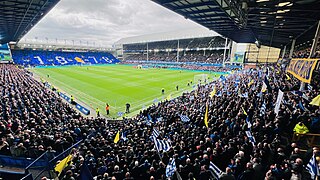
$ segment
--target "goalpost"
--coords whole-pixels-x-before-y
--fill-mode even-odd
[[[197,74],[199,75],[195,75],[194,78],[194,83],[197,84],[203,84],[208,82],[208,76],[209,78],[208,74]]]

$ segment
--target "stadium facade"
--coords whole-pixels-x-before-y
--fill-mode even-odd
[[[175,61],[179,62],[184,57],[188,57],[200,54],[207,58],[213,54],[217,54],[213,57],[216,59],[221,59],[223,62],[240,64],[245,63],[266,63],[277,62],[280,54],[281,49],[267,46],[258,46],[252,43],[237,43],[229,39],[224,37],[213,31],[202,29],[190,29],[186,30],[172,32],[152,34],[145,35],[126,38],[121,39],[115,43],[114,47],[115,49],[116,57],[121,60],[143,60],[147,61],[152,60]],[[187,61],[194,61],[192,58]]]

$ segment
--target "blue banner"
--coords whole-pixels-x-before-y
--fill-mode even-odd
[[[90,110],[77,103],[76,106],[77,109],[81,112],[86,115],[89,115],[90,114]]]

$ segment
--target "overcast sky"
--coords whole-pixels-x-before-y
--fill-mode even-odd
[[[64,39],[71,43],[72,39],[79,43],[80,39],[84,45],[88,40],[91,45],[95,41],[95,45],[110,46],[119,39],[126,37],[163,32],[174,31],[201,27],[201,26],[149,0],[61,0],[24,38],[28,39],[28,41],[37,39],[37,41],[44,40],[47,38],[54,43],[56,38],[64,42]],[[26,42],[23,38],[20,42]]]

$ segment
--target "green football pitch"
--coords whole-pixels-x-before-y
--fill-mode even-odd
[[[94,66],[73,66],[36,68],[30,69],[36,74],[55,86],[61,91],[74,96],[76,101],[82,102],[86,107],[90,107],[93,109],[99,108],[102,115],[106,116],[105,107],[106,103],[109,103],[110,107],[110,113],[109,117],[116,118],[119,112],[125,112],[125,104],[130,103],[131,104],[129,116],[135,115],[142,109],[154,103],[166,99],[168,96],[175,97],[182,94],[183,92],[192,90],[192,85],[188,86],[187,87],[188,81],[194,81],[194,76],[201,74],[208,74],[211,79],[220,75],[220,73],[180,70],[158,69],[151,68],[147,69],[137,69],[132,66],[124,65],[98,65]],[[165,93],[163,96],[160,89],[165,88]],[[178,92],[176,88],[177,84],[179,88]],[[95,112],[91,112],[91,114],[95,114]]]

